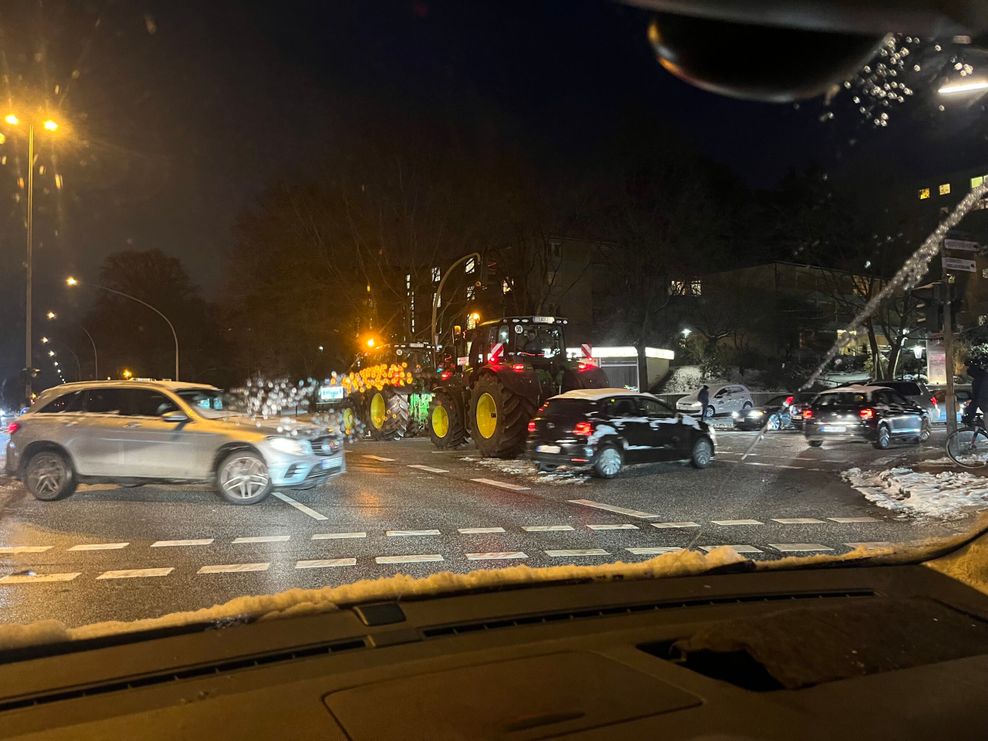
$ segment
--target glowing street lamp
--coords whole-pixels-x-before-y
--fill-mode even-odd
[[[123,379],[128,380],[132,378],[133,377],[133,373],[128,369],[124,369],[121,374]]]
[[[41,339],[42,344],[48,344],[50,340],[45,336],[44,335]]]
[[[72,286],[77,286],[79,281],[75,278],[71,276],[69,276],[66,280],[66,284],[71,287]]]
[[[52,311],[48,311],[46,315],[46,319],[53,320],[57,318],[57,314],[56,313]]]
[[[49,350],[48,352],[48,356],[50,357],[54,357],[56,354],[53,350]]]

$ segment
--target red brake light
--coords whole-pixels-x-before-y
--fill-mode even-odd
[[[931,397],[930,401],[935,407],[938,403],[936,397],[934,396],[935,397]]]
[[[872,408],[864,407],[859,410],[859,415],[862,420],[869,420],[874,418],[875,414],[875,410]]]
[[[792,405],[794,401],[794,397],[793,396],[789,396],[785,399],[784,404],[784,406],[790,406]]]
[[[803,410],[802,415],[803,419],[810,419],[814,416],[813,415],[812,409],[808,408],[807,408]]]
[[[573,429],[573,434],[581,436],[588,436],[592,434],[593,430],[593,426],[591,422],[587,421],[581,421],[576,423]]]
[[[518,372],[523,372],[526,368],[525,364],[520,363],[516,363],[511,366],[513,371]]]
[[[527,428],[529,433],[530,432],[535,432],[536,430],[536,424],[535,420],[529,420]]]
[[[596,368],[596,364],[592,360],[586,359],[578,360],[577,367],[578,372],[586,372],[595,368]]]
[[[22,426],[21,424],[15,421],[11,421],[7,427],[7,432],[12,435],[18,431]]]
[[[448,369],[443,369],[440,374],[440,380],[444,381],[448,380],[452,375],[452,370]]]

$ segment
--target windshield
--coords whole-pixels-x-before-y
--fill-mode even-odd
[[[454,573],[461,588],[581,574],[643,578],[743,561],[748,568],[804,568],[805,558],[870,563],[873,557],[918,558],[917,544],[973,534],[988,502],[988,447],[982,415],[988,404],[988,32],[966,17],[939,24],[909,14],[844,13],[838,0],[813,0],[814,13],[789,17],[768,0],[741,3],[626,0],[296,2],[98,3],[6,3],[0,18],[0,235],[0,625],[53,619],[69,625],[142,619],[275,593],[288,602],[320,590],[391,578],[395,599],[418,591],[416,579]],[[760,30],[769,21],[786,39],[802,23],[872,42],[836,61],[814,45],[770,44]],[[668,20],[696,4],[728,25],[752,55]],[[767,55],[773,61],[757,74],[747,63]]]

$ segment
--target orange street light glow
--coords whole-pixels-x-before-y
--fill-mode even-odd
[[[11,113],[5,116],[4,120],[7,124],[17,126],[15,125],[19,125],[20,121],[18,117],[15,114]]]

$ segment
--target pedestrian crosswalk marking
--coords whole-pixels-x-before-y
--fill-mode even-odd
[[[397,564],[410,563],[433,562],[441,562],[445,559],[439,554],[419,554],[416,555],[380,556],[375,558],[376,563],[381,564]]]
[[[174,569],[174,567],[163,567],[159,568],[128,569],[120,570],[112,570],[104,572],[95,578],[99,580],[131,578],[158,577],[168,576]]]
[[[518,551],[511,552],[496,552],[466,553],[467,560],[475,561],[484,560],[499,560],[526,559],[529,557],[524,552]]]
[[[833,551],[833,548],[821,544],[809,543],[794,543],[780,544],[768,543],[769,547],[784,553],[797,552],[820,552]]]
[[[254,572],[267,571],[270,566],[270,562],[256,562],[254,563],[247,563],[208,565],[203,566],[196,572],[200,574],[229,573]]]
[[[741,544],[724,544],[722,545],[714,545],[700,546],[700,549],[708,553],[718,548],[729,548],[740,554],[748,554],[763,553],[763,551],[753,546]]]
[[[576,499],[567,501],[570,503],[593,508],[633,517],[644,519],[651,519],[659,516],[656,514],[622,507],[598,502],[586,499]]]
[[[388,457],[376,456],[378,455],[363,454],[362,457],[364,458],[373,460],[381,462],[393,462],[396,460]]]
[[[193,546],[209,545],[214,542],[214,538],[206,538],[204,539],[168,540],[155,541],[150,547],[170,547]]]
[[[340,539],[363,538],[367,537],[367,532],[342,532],[340,533],[316,533],[311,536],[311,540]]]
[[[603,556],[611,555],[606,550],[597,548],[591,548],[587,549],[557,549],[545,550],[546,555],[553,558],[578,557]]]
[[[588,528],[595,531],[622,530],[638,530],[639,526],[629,523],[623,523],[621,524],[591,524],[587,525]]]
[[[446,469],[439,468],[420,464],[409,464],[408,467],[414,469],[425,471],[431,473],[447,473],[450,472]]]
[[[880,521],[875,518],[867,516],[860,516],[858,517],[828,517],[830,521],[842,524],[865,523],[877,522]]]
[[[386,537],[430,536],[437,536],[441,534],[438,529],[431,529],[429,530],[390,530],[386,531]]]
[[[300,560],[296,562],[295,569],[303,569],[326,568],[348,566],[352,566],[356,565],[356,558],[349,558],[320,559],[310,560]]]
[[[484,478],[474,478],[469,481],[480,483],[505,489],[515,491],[528,491],[530,487]]]
[[[107,543],[81,544],[73,546],[68,549],[70,551],[87,551],[110,550],[117,550],[122,549],[128,546],[130,542],[123,542],[119,543]]]
[[[257,536],[241,537],[235,538],[232,542],[236,544],[265,543],[280,542],[286,542],[290,540],[291,536],[289,535],[274,535],[270,536]]]
[[[0,578],[0,584],[50,583],[71,581],[80,576],[81,572],[68,572],[66,573],[38,574],[12,574]]]
[[[0,546],[0,554],[4,554],[39,553],[47,551],[55,546],[50,545],[44,546]]]
[[[307,515],[316,520],[323,521],[328,520],[327,516],[322,514],[286,495],[281,492],[275,491],[273,496],[288,504],[297,510]]]
[[[810,524],[824,524],[823,521],[815,518],[772,518],[772,521],[781,524],[787,525]]]
[[[690,521],[682,521],[678,522],[654,522],[650,524],[654,527],[661,529],[688,528],[696,528],[701,526],[698,523]]]
[[[764,523],[760,521],[752,519],[738,519],[734,520],[711,520],[712,524],[723,526],[733,526],[756,525],[763,525]]]
[[[522,529],[527,532],[549,532],[570,531],[574,531],[574,527],[569,525],[533,525],[531,526],[523,526]]]
[[[682,547],[664,546],[651,546],[649,547],[632,547],[626,548],[627,552],[637,555],[658,555],[672,552],[676,552],[684,550]]]
[[[459,528],[458,532],[462,534],[478,534],[501,533],[506,533],[505,529],[502,527],[469,527],[467,528]]]

